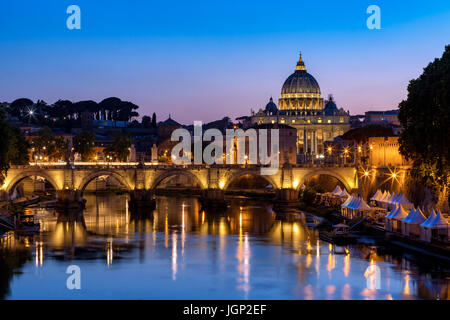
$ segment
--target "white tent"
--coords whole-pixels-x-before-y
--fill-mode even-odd
[[[400,194],[395,201],[395,203],[403,205],[404,208],[408,208],[409,209],[413,206],[411,202],[408,200],[404,194]]]
[[[394,198],[392,199],[391,204],[397,204],[400,198],[401,198],[401,194],[396,194]]]
[[[394,208],[390,211],[388,215],[385,216],[386,219],[391,219],[392,215],[395,215],[396,211],[399,209],[399,205],[397,203]]]
[[[449,222],[445,219],[440,210],[439,210],[435,218],[424,227],[426,232],[424,240],[429,242],[434,239],[441,241],[448,242],[450,235],[449,230],[450,232],[450,226]]]
[[[350,196],[350,194],[344,189],[339,195],[339,197],[346,198]]]
[[[425,227],[429,224],[436,218],[436,214],[433,208],[432,211],[430,215],[426,221],[421,224],[421,226]]]
[[[352,219],[356,217],[362,217],[364,212],[372,210],[373,209],[369,206],[367,204],[362,198],[350,196],[346,201],[342,204],[341,209],[342,214],[346,217]]]
[[[382,202],[384,202],[387,197],[390,196],[390,194],[389,196],[387,191],[386,193],[386,189],[381,196],[377,201]]]
[[[349,196],[345,202],[341,205],[341,213],[343,216],[347,216],[347,214],[348,210],[347,210],[349,205],[356,200],[356,198],[352,196]]]
[[[353,204],[351,208],[357,210],[372,210],[372,208],[363,200],[365,199],[359,198],[359,200],[357,204]]]
[[[387,200],[391,197],[391,195],[389,191],[386,192],[386,190],[383,194],[383,196],[379,199],[381,200],[378,200],[379,205],[384,208],[387,208],[388,202],[387,204]]]
[[[403,235],[408,236],[420,236],[420,224],[421,224],[427,220],[427,219],[423,214],[419,207],[414,212],[412,209],[406,218],[402,220],[402,231]]]
[[[390,197],[385,200],[386,203],[392,204],[395,199],[397,196],[395,192],[391,194]]]
[[[394,208],[390,211],[388,215],[385,216],[385,230],[388,231],[392,231],[392,225],[391,218],[399,209],[399,205],[396,204]]]
[[[339,196],[342,192],[342,190],[338,184],[332,192],[333,195]]]
[[[347,207],[347,206],[354,198],[353,196],[349,196],[345,202],[340,206],[343,207]]]
[[[432,211],[430,215],[427,220],[420,225],[421,229],[420,230],[420,239],[425,241],[429,241],[431,238],[431,230],[428,228],[426,227],[436,218],[436,214],[433,208]]]
[[[397,232],[401,232],[402,226],[402,220],[403,220],[408,216],[408,212],[403,209],[402,205],[399,205],[397,210],[392,214],[391,214],[389,218],[391,231]]]
[[[382,196],[383,195],[381,191],[380,190],[379,188],[374,195],[370,198],[371,201],[375,201],[379,200]]]

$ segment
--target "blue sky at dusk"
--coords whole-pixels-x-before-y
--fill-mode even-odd
[[[44,100],[50,104],[62,97],[74,101],[90,99],[98,101],[113,95],[140,105],[140,115],[156,112],[159,120],[165,119],[170,113],[175,120],[188,124],[195,120],[211,121],[226,116],[233,118],[244,115],[265,106],[270,96],[277,100],[284,80],[294,71],[299,51],[302,51],[307,70],[318,80],[324,99],[331,92],[339,105],[354,114],[372,109],[381,110],[396,108],[399,102],[406,97],[406,88],[410,79],[418,77],[426,65],[435,58],[441,56],[446,44],[450,44],[450,0],[430,1],[400,0],[392,1],[263,1],[122,1],[76,0],[0,1],[0,101],[10,101],[22,97]],[[67,30],[66,25],[66,7],[76,3],[81,9],[81,30]],[[381,30],[370,30],[366,27],[367,7],[376,3],[381,9]]]

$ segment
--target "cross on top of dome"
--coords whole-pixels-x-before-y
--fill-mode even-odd
[[[302,54],[300,51],[299,56],[299,61],[297,63],[296,70],[306,70],[304,62],[302,59]]]

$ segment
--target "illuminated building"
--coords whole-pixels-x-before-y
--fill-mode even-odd
[[[399,147],[398,137],[372,137],[368,139],[368,143],[369,147],[364,149],[369,150],[369,164],[373,166],[401,166],[410,165],[411,163],[409,162],[400,154]]]
[[[264,110],[260,109],[257,113],[252,112],[251,119],[252,123],[263,124],[273,123],[285,124],[297,129],[297,154],[313,156],[324,155],[324,142],[333,140],[334,138],[343,134],[350,129],[349,114],[342,109],[338,109],[332,96],[324,103],[319,85],[315,78],[306,71],[305,65],[300,54],[300,56],[295,72],[288,77],[284,83],[281,92],[281,96],[278,102],[280,107],[277,108],[271,97],[269,102]]]

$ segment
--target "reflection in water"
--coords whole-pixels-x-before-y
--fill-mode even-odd
[[[33,237],[18,237],[11,233],[0,239],[0,298],[73,298],[73,292],[64,291],[65,270],[69,264],[77,264],[91,281],[87,283],[89,289],[82,298],[138,298],[225,299],[393,299],[430,298],[449,299],[448,271],[436,264],[435,269],[421,268],[414,262],[403,257],[377,254],[377,248],[361,244],[341,248],[318,240],[317,232],[306,227],[303,215],[275,215],[270,205],[260,201],[234,200],[228,209],[219,211],[201,209],[195,197],[157,197],[157,210],[150,212],[132,212],[128,210],[127,195],[106,195],[100,196],[87,195],[87,207],[83,213],[69,215],[41,209],[32,209],[41,224],[42,233]],[[39,286],[41,290],[31,290],[30,286]]]

